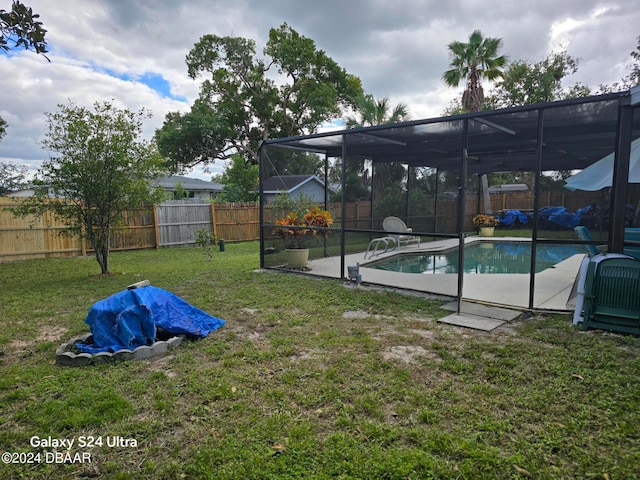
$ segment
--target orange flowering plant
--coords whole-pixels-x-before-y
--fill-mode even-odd
[[[485,214],[479,214],[473,217],[473,224],[478,227],[487,227],[496,226],[498,223],[497,219],[494,216]]]
[[[292,211],[285,217],[276,221],[277,228],[273,232],[284,239],[285,248],[307,248],[312,240],[319,237],[325,237],[332,233],[328,230],[323,230],[331,227],[333,222],[330,212],[321,209],[316,205],[302,215]]]

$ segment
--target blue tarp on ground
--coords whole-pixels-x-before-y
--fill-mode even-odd
[[[157,328],[173,334],[186,334],[193,337],[202,338],[223,325],[226,321],[212,316],[188,303],[179,297],[165,290],[151,286],[123,291],[95,303],[90,309],[85,321],[90,326],[94,345],[76,344],[80,351],[88,353],[115,351],[122,349],[133,349],[139,346],[152,344],[156,339]]]

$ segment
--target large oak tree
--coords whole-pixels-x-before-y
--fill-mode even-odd
[[[503,73],[501,79],[487,97],[484,107],[490,109],[505,108],[586,96],[591,93],[589,88],[578,83],[565,90],[562,84],[564,78],[578,71],[579,59],[572,57],[565,51],[551,53],[543,60],[533,63],[522,60],[511,62]]]
[[[349,74],[323,51],[317,48],[314,41],[301,35],[284,23],[279,29],[271,29],[262,56],[257,55],[255,42],[250,39],[229,36],[205,35],[195,45],[186,57],[189,76],[194,79],[204,77],[198,99],[187,113],[172,112],[166,116],[163,126],[155,132],[158,147],[176,169],[211,163],[217,159],[225,160],[236,154],[241,154],[247,163],[256,163],[259,141],[271,138],[313,133],[324,123],[341,117],[344,106],[353,106],[362,92],[361,81],[356,77]]]

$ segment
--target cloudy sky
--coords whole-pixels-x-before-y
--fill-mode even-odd
[[[270,29],[285,22],[301,34],[314,40],[318,46],[350,73],[361,78],[365,91],[379,98],[388,97],[392,105],[405,101],[414,119],[438,117],[461,90],[446,87],[440,78],[449,65],[447,44],[455,40],[466,41],[473,30],[480,29],[486,37],[503,38],[503,52],[512,60],[540,61],[553,51],[565,48],[571,56],[582,59],[578,72],[567,80],[596,88],[599,84],[611,84],[625,76],[640,33],[640,9],[636,0],[444,0],[63,0],[21,0],[39,14],[47,33],[50,63],[38,55],[22,51],[0,56],[0,114],[10,125],[0,145],[0,162],[14,162],[34,170],[48,154],[39,147],[46,129],[45,112],[55,112],[58,105],[69,101],[90,107],[94,102],[113,99],[119,107],[150,110],[154,117],[145,123],[144,134],[150,139],[169,111],[187,111],[198,93],[199,82],[188,78],[184,57],[202,35],[239,36],[254,39],[261,53]],[[195,170],[190,176],[209,179],[211,175]],[[210,167],[213,173],[221,171],[224,165],[219,162]],[[0,0],[0,8],[10,9],[11,0]]]

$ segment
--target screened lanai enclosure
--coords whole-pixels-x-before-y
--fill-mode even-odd
[[[633,142],[640,137],[640,89],[571,100],[370,127],[263,141],[260,150],[260,180],[295,175],[315,176],[325,193],[312,203],[330,212],[335,223],[312,239],[306,268],[292,268],[287,259],[283,239],[278,235],[276,222],[288,214],[285,203],[267,203],[261,186],[261,267],[398,288],[484,303],[554,311],[573,310],[577,273],[590,246],[622,253],[628,245],[624,233],[640,224],[640,178],[634,177],[634,162],[640,162]],[[473,220],[479,214],[489,214],[498,221],[492,236],[484,236]],[[572,183],[571,178],[590,167],[598,171],[590,176],[605,180],[604,187],[587,179]],[[584,225],[592,237],[580,240],[573,229]],[[284,189],[281,195],[294,197],[298,192]]]

